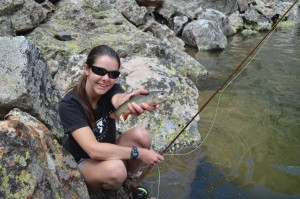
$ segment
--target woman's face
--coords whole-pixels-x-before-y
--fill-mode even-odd
[[[103,75],[103,76],[95,74],[92,69],[85,65],[84,68],[85,72],[87,76],[86,88],[89,96],[90,95],[96,97],[96,96],[100,96],[104,94],[112,88],[115,83],[116,79],[110,78],[108,74]],[[95,61],[93,65],[93,66],[97,67],[101,67],[107,71],[118,71],[119,69],[119,65],[117,60],[116,59],[109,56],[99,56]]]

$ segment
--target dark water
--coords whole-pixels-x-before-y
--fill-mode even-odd
[[[166,160],[160,166],[160,172],[154,170],[145,183],[153,195],[159,194],[159,198],[183,199],[188,198],[194,199],[201,198],[282,198],[289,199],[300,198],[300,29],[292,30],[278,30],[274,32],[253,60],[243,71],[223,92],[218,94],[202,112],[199,124],[203,142],[200,148],[188,155],[174,156],[165,156]],[[245,37],[235,35],[229,39],[228,48],[221,52],[210,53],[198,52],[192,50],[188,52],[202,63],[210,73],[210,78],[203,81],[195,81],[200,91],[199,106],[203,104],[230,74],[234,69],[254,47],[263,36]]]

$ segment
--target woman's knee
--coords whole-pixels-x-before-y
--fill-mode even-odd
[[[137,127],[131,130],[135,131],[134,132],[134,139],[137,144],[144,148],[149,148],[151,147],[151,143],[152,141],[151,137],[149,133],[145,128],[141,127]]]
[[[121,187],[123,183],[127,177],[127,170],[123,161],[121,160],[119,161],[114,161],[114,163],[110,165],[108,170],[107,171],[109,175],[109,178],[108,183],[110,184],[111,188],[117,188]]]
[[[107,189],[116,189],[120,187],[121,187],[127,176],[127,170],[123,161],[121,160],[113,160],[109,161],[105,161],[100,163],[101,164],[96,164],[92,162],[87,164],[84,168],[84,170],[83,174],[86,182],[89,188],[93,189],[97,189],[97,187],[101,187]]]

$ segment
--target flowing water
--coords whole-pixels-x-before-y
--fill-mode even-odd
[[[289,199],[300,198],[300,29],[292,30],[276,30],[268,39],[256,56],[252,56],[251,62],[226,89],[216,95],[206,108],[201,112],[199,125],[203,143],[197,150],[187,155],[165,156],[166,160],[160,165],[160,172],[155,169],[145,182],[153,196],[159,193],[159,198],[183,199],[188,198],[196,199],[201,198],[282,198]],[[210,74],[208,79],[195,81],[199,89],[199,108],[203,104],[231,73],[236,66],[246,57],[263,36],[243,37],[237,34],[229,39],[227,48],[223,51],[211,53],[191,50],[188,52],[207,68]]]

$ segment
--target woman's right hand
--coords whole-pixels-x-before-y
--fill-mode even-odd
[[[141,160],[141,161],[149,166],[154,166],[156,164],[162,163],[160,162],[164,160],[164,157],[161,155],[152,150],[147,149],[143,148],[138,148],[139,152],[139,154],[138,159]]]

